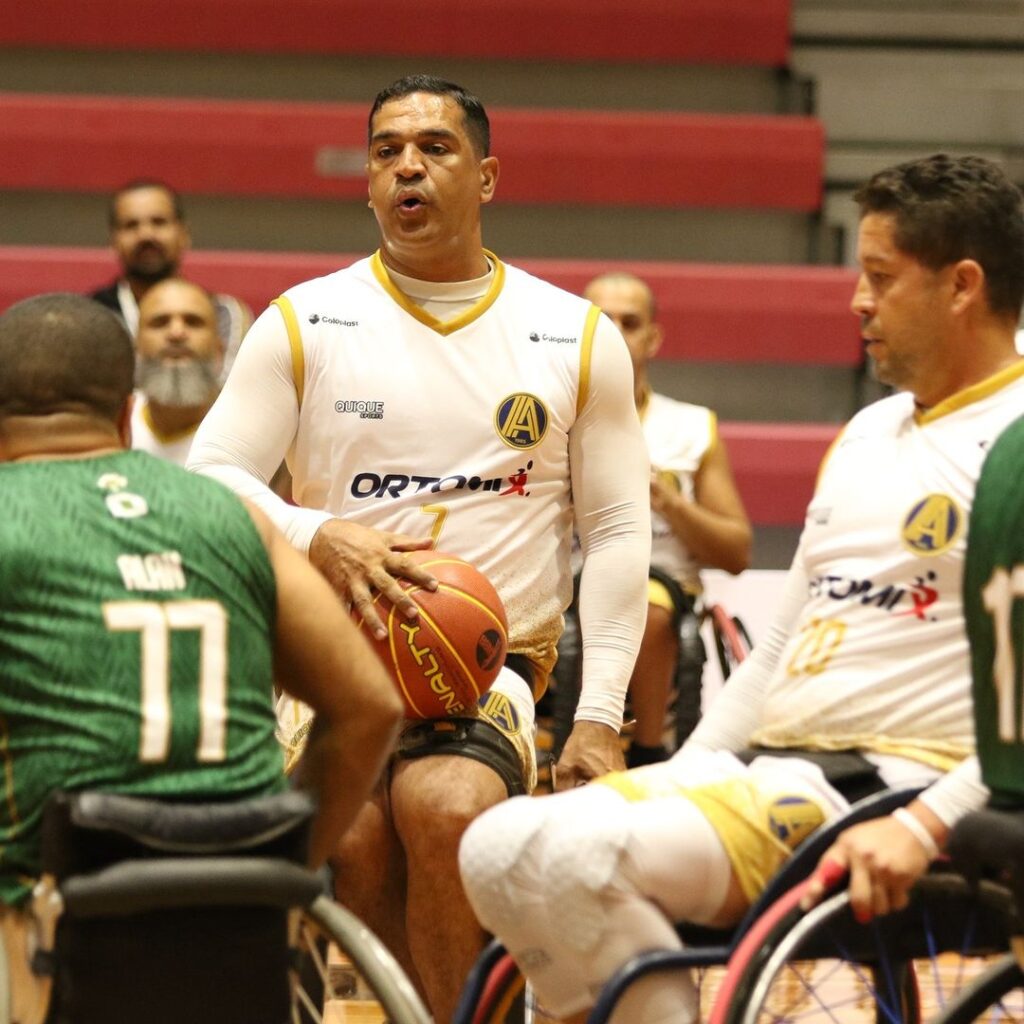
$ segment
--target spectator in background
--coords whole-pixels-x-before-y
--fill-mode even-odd
[[[693,613],[695,599],[701,592],[700,568],[720,568],[736,575],[749,566],[752,537],[750,524],[735,485],[727,453],[718,437],[716,416],[710,409],[676,400],[652,391],[647,367],[663,341],[653,294],[648,284],[633,274],[616,272],[599,275],[587,285],[583,295],[600,308],[621,330],[633,361],[634,397],[651,460],[652,549],[646,627],[629,689],[635,726],[626,761],[630,768],[666,759],[668,752],[662,742],[666,709],[679,658],[679,616]],[[699,714],[699,692],[694,701]]]
[[[153,285],[179,273],[181,261],[192,243],[180,197],[169,185],[155,180],[136,180],[125,185],[112,196],[109,211],[110,243],[122,268],[120,279],[91,293],[91,297],[121,315],[132,337],[137,334],[139,323],[139,302]],[[225,348],[221,377],[226,377],[245,333],[252,322],[252,312],[246,304],[231,295],[215,294],[213,300],[217,317],[217,327]]]
[[[139,305],[139,326],[136,338],[136,377],[137,393],[132,416],[132,446],[184,466],[196,429],[217,396],[223,359],[223,343],[218,332],[216,311],[210,295],[198,285],[178,278],[170,278],[156,284],[147,290]]]

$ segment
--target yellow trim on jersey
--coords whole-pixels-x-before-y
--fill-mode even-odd
[[[696,477],[704,467],[707,460],[720,444],[720,440],[717,415],[713,410],[708,409],[709,425],[709,442],[707,448],[701,457],[693,475],[696,483]]]
[[[1024,358],[980,382],[964,389],[948,397],[930,409],[915,411],[915,422],[919,425],[924,425],[975,402],[988,397],[1024,375]]]
[[[580,346],[580,359],[579,382],[576,408],[577,416],[581,413],[589,396],[590,376],[593,343],[597,325],[598,319],[601,314],[600,308],[592,304],[587,314]]]
[[[651,389],[648,387],[645,391],[637,407],[637,414],[642,424],[645,421],[649,410],[651,394]]]
[[[304,392],[304,353],[300,329],[294,308],[290,300],[285,296],[280,296],[272,302],[280,311],[285,322],[291,354],[292,371],[298,406],[301,410]]]
[[[492,306],[503,288],[505,277],[504,266],[494,253],[484,248],[483,252],[494,267],[494,276],[486,294],[477,303],[448,321],[441,321],[411,300],[395,285],[387,271],[379,250],[372,255],[370,263],[373,274],[390,297],[405,311],[416,320],[443,336],[447,336],[477,320]]]
[[[153,421],[148,401],[141,409],[141,417],[155,438],[162,444],[170,444],[195,434],[198,424],[167,433],[161,432]]]

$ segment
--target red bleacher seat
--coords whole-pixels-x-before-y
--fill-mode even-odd
[[[510,261],[570,291],[579,292],[594,275],[613,269],[633,270],[651,283],[659,304],[659,317],[667,337],[658,358],[703,362],[753,362],[843,366],[857,366],[863,354],[856,319],[847,311],[856,276],[849,268],[668,263],[612,263],[605,261],[528,259]],[[211,290],[237,295],[259,311],[290,285],[328,273],[359,258],[355,255],[195,251],[188,255],[183,272]],[[115,278],[118,270],[107,248],[0,246],[0,309],[33,293],[56,290],[89,291]]]
[[[726,445],[739,492],[752,523],[756,526],[802,526],[807,505],[812,495],[821,462],[841,427],[835,424],[739,422],[721,422],[720,436]]]
[[[133,177],[156,177],[173,182],[181,192],[211,195],[365,199],[366,107],[362,104],[150,98],[0,93],[0,188],[107,193]],[[825,136],[820,122],[811,117],[510,109],[491,111],[495,153],[502,159],[498,203],[775,209],[808,213],[820,208]]]
[[[435,0],[426,14],[400,0],[169,0],[102,0],[36,0],[19,6],[17,14],[0,20],[0,44],[24,46],[255,53],[265,52],[515,59],[702,62],[780,67],[787,62],[790,34],[790,0],[611,0]]]

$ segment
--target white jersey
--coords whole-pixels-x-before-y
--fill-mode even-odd
[[[160,433],[153,423],[146,396],[137,390],[131,418],[132,447],[184,467],[199,423],[187,429],[169,434]]]
[[[498,262],[490,293],[438,344],[436,322],[394,288],[378,255],[329,276],[302,284],[285,293],[282,312],[290,305],[302,341],[292,338],[293,358],[302,362],[298,439],[288,459],[297,503],[381,530],[434,537],[436,546],[468,559],[490,578],[505,603],[510,625],[510,649],[549,667],[571,589],[567,558],[573,521],[567,435],[586,396],[588,359],[598,313],[593,305]]]
[[[825,461],[807,516],[798,556],[807,580],[807,594],[765,691],[761,725],[753,739],[766,745],[830,748],[852,747],[910,757],[946,769],[973,750],[969,663],[961,596],[961,584],[968,522],[975,486],[987,449],[1005,426],[1024,412],[1024,362],[921,413],[909,393],[898,394],[867,407],[850,420]]]
[[[652,469],[666,485],[690,500],[694,501],[694,479],[706,456],[717,440],[717,422],[715,414],[707,408],[675,400],[653,392],[640,414],[645,439],[650,455]],[[651,564],[674,577],[686,589],[693,593],[700,592],[699,564],[676,536],[666,519],[652,511],[652,543]]]
[[[628,350],[611,320],[581,299],[489,257],[494,276],[457,316],[442,320],[403,295],[377,255],[329,276],[294,287],[255,321],[223,390],[197,432],[188,468],[213,476],[261,507],[299,550],[307,550],[318,530],[332,517],[435,541],[435,546],[473,561],[493,581],[507,608],[511,649],[549,672],[571,588],[568,539],[574,522],[587,558],[581,589],[581,620],[585,641],[582,690],[576,717],[620,728],[625,694],[643,627],[650,543],[648,458],[633,401]],[[266,485],[286,455],[298,507],[283,503]]]

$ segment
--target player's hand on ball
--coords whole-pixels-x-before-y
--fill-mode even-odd
[[[604,774],[625,769],[624,758],[618,733],[605,724],[577,720],[564,747],[554,772],[554,789],[559,790],[569,789],[585,784],[591,780]]]
[[[324,523],[315,534],[309,550],[309,558],[340,594],[350,600],[354,610],[379,640],[388,634],[373,604],[374,592],[382,593],[407,617],[416,618],[417,606],[396,580],[404,578],[433,591],[437,584],[433,575],[406,558],[406,552],[428,549],[432,543],[429,538],[415,538],[401,534],[379,531],[340,519],[331,519]]]

